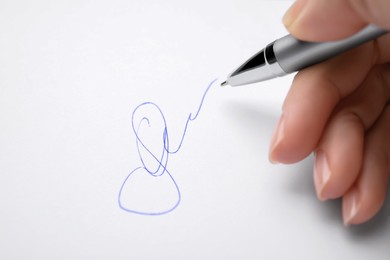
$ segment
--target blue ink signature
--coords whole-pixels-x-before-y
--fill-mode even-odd
[[[189,114],[177,148],[172,150],[169,145],[168,128],[164,114],[157,104],[150,102],[145,102],[137,106],[133,112],[132,117],[132,126],[136,139],[137,151],[142,165],[136,168],[128,174],[121,186],[118,196],[118,204],[121,209],[128,212],[143,215],[162,215],[170,212],[177,208],[181,200],[181,193],[179,187],[171,174],[167,169],[169,156],[178,153],[181,148],[186,135],[188,126],[190,122],[196,120],[202,108],[206,95],[217,79],[215,79],[209,84],[204,93],[200,102],[198,109],[194,115],[191,113]],[[124,191],[131,188],[126,188],[131,181],[131,178],[136,172],[149,174],[149,176],[160,178],[167,175],[171,185],[170,186],[174,191],[174,201],[164,208],[157,210],[144,210],[136,209],[136,206],[128,205],[124,205]],[[142,113],[142,110],[153,111],[153,115],[157,115],[161,121],[162,127],[162,141],[159,154],[152,152],[152,148],[147,146],[145,142],[142,139],[142,131],[146,131],[145,129],[151,128],[151,119],[147,116],[143,115],[137,120],[136,115]],[[154,169],[152,168],[156,165],[158,166]]]

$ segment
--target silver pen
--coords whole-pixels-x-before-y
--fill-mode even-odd
[[[262,81],[285,75],[297,71],[326,60],[338,55],[357,46],[374,39],[387,33],[387,31],[374,25],[369,25],[357,33],[345,39],[336,41],[324,42],[308,42],[299,40],[290,35],[288,35],[273,42],[268,45],[262,50],[254,55],[242,65],[232,72],[220,86],[228,85],[233,86],[238,86]]]

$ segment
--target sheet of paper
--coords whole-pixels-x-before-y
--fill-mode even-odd
[[[271,165],[268,161],[269,141],[292,76],[240,88],[218,87],[228,72],[271,41],[286,34],[280,19],[292,1],[231,0],[200,1],[138,1],[132,0],[88,1],[15,0],[0,2],[0,259],[326,259],[388,259],[390,254],[389,202],[372,222],[359,227],[347,228],[342,224],[339,200],[323,203],[316,199],[312,183],[312,158],[291,166]]]

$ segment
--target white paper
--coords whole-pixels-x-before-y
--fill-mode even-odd
[[[129,0],[93,1],[16,1],[0,1],[0,254],[1,259],[388,259],[390,254],[389,203],[373,221],[360,227],[345,228],[342,223],[339,201],[322,203],[316,199],[312,183],[312,159],[291,166],[271,165],[268,161],[269,141],[292,76],[240,88],[218,87],[220,83],[231,70],[271,41],[286,34],[280,19],[292,1],[141,1]],[[135,108],[145,102],[154,102],[164,115],[171,153],[183,141],[178,152],[169,154],[166,171],[142,147],[138,150],[133,124],[143,127],[139,135],[155,155],[164,154],[164,123],[157,107],[147,106],[132,120]],[[153,177],[144,169],[141,158],[150,169],[159,169]],[[208,84],[217,78],[215,82],[201,103]],[[185,126],[190,114],[197,118],[189,121],[183,140]],[[122,201],[127,211],[119,207],[118,198]],[[130,173],[139,167],[137,171],[125,182]]]

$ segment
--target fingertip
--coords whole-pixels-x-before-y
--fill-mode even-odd
[[[344,113],[335,114],[329,122],[324,132],[317,148],[316,157],[314,167],[314,177],[316,189],[318,197],[322,200],[339,198],[346,193],[356,180],[359,175],[362,163],[364,136],[364,128],[359,118],[354,114]]]
[[[330,197],[326,193],[325,187],[326,187],[331,177],[331,172],[329,164],[328,159],[324,151],[320,150],[319,150],[315,152],[314,174],[314,183],[317,196],[320,201],[325,201]]]
[[[359,213],[361,207],[361,203],[357,189],[351,189],[343,198],[342,210],[343,222],[345,226],[349,226],[353,224],[360,224],[361,222],[357,218],[358,213]]]
[[[298,0],[293,3],[293,4],[287,11],[283,17],[282,21],[283,21],[284,26],[288,29],[289,27],[293,25],[293,24],[298,18],[298,17],[302,12],[302,11],[306,4],[307,0]]]
[[[358,187],[353,187],[348,193],[343,196],[342,204],[342,209],[343,221],[345,226],[356,225],[362,224],[372,219],[380,210],[384,204],[385,196],[384,194],[376,194],[376,195],[365,193],[357,188]]]
[[[285,132],[284,129],[285,122],[283,113],[279,119],[277,124],[276,125],[274,132],[271,139],[269,157],[270,162],[274,164],[281,162],[279,157],[277,152],[281,142],[283,141]]]
[[[290,164],[295,163],[303,159],[308,156],[311,152],[314,146],[311,142],[304,142],[304,138],[300,130],[300,122],[298,122],[293,118],[295,120],[289,120],[291,116],[287,116],[284,112],[280,118],[277,124],[271,140],[269,152],[269,161],[274,164],[278,164],[281,163],[286,164]],[[312,138],[307,139],[311,140]]]
[[[321,0],[317,1],[297,0],[286,13],[283,18],[283,22],[287,30],[298,39],[309,41],[330,41],[342,39],[355,33],[360,30],[368,24],[344,1],[335,1]],[[332,20],[328,18],[332,16]]]

